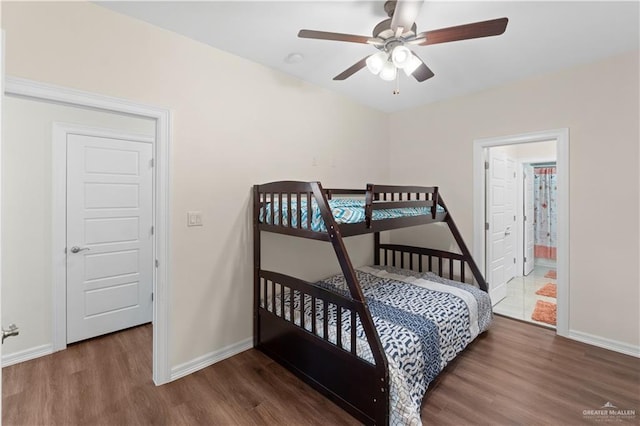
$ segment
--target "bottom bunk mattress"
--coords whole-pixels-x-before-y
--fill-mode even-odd
[[[420,413],[421,403],[429,384],[453,358],[481,333],[488,329],[492,318],[491,302],[487,293],[474,286],[442,278],[432,273],[418,273],[397,268],[373,266],[357,268],[356,274],[364,294],[388,361],[390,385],[390,424],[421,424]],[[323,300],[316,299],[316,309],[311,309],[311,297],[305,297],[301,316],[299,295],[295,291],[291,310],[291,291],[279,297],[262,300],[262,306],[271,312],[310,331],[314,320],[316,334],[323,338],[324,311],[326,313],[328,326],[326,339],[336,345],[338,337],[343,348],[351,348],[351,325],[356,324],[356,355],[374,365],[373,357],[358,317],[354,323],[345,317],[351,314],[345,310],[338,316],[336,306],[329,304],[328,309],[323,309]],[[348,295],[348,286],[343,275],[339,274],[315,283],[334,292]],[[315,312],[315,319],[311,319],[311,312]],[[340,322],[341,333],[336,331]]]

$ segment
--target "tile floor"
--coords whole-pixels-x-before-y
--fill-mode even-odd
[[[552,328],[556,328],[548,324],[532,320],[531,316],[537,300],[541,300],[556,303],[556,298],[537,295],[534,293],[547,283],[556,283],[556,279],[546,278],[543,276],[551,269],[556,269],[548,266],[536,265],[534,269],[528,276],[516,277],[511,280],[507,283],[507,297],[495,305],[493,309],[495,313],[543,325]]]

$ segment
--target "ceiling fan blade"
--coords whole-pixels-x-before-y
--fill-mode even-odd
[[[455,41],[492,36],[500,35],[504,33],[509,19],[505,17],[497,19],[479,22],[424,32],[417,35],[416,38],[426,37],[426,39],[418,45],[430,45]]]
[[[415,57],[417,58],[421,61],[421,65],[412,73],[413,77],[419,82],[422,82],[434,76],[433,72],[418,56],[414,54]]]
[[[395,32],[400,27],[405,31],[410,31],[418,15],[423,2],[422,0],[417,1],[415,0],[398,0],[395,7],[393,14],[390,28]]]
[[[329,32],[310,30],[303,29],[298,32],[298,37],[303,38],[318,39],[323,40],[342,41],[347,42],[368,44],[376,40],[376,39],[366,36]]]
[[[369,57],[367,56],[356,63],[338,75],[333,78],[333,80],[335,80],[339,81],[344,80],[352,75],[366,66],[366,59]]]

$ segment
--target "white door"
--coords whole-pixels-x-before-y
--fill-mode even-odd
[[[524,267],[523,274],[526,275],[530,274],[534,268],[534,190],[534,184],[533,167],[530,165],[523,165],[524,207],[524,215],[523,220],[524,228],[523,232],[524,236]]]
[[[152,144],[148,143],[74,134],[67,134],[67,344],[152,321],[153,240],[152,233]]]
[[[505,228],[506,220],[505,216],[506,204],[506,154],[498,149],[488,149],[488,169],[486,175],[487,196],[486,205],[486,216],[487,224],[486,228],[487,274],[489,289],[489,294],[494,305],[504,298],[507,294],[505,275]]]
[[[505,282],[509,282],[516,274],[516,231],[515,227],[516,223],[516,184],[517,180],[516,173],[516,161],[507,154],[505,158],[505,213],[504,217],[505,221],[505,240],[504,244],[505,252],[505,269],[504,278]]]

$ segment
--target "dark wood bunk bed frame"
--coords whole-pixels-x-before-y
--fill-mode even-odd
[[[439,276],[463,282],[474,282],[485,292],[488,288],[436,186],[435,187],[375,185],[367,183],[366,190],[324,189],[319,182],[280,181],[253,186],[254,284],[254,346],[285,367],[364,423],[387,425],[389,421],[389,380],[387,359],[361,288],[343,241],[345,237],[372,233],[374,237],[374,261],[375,265],[394,266],[415,270],[437,272]],[[271,232],[331,242],[349,289],[350,297],[346,297],[304,280],[261,268],[261,231]],[[380,243],[380,232],[441,221],[447,224],[462,254],[420,247]],[[365,222],[337,225],[328,203],[331,197],[365,196]],[[373,211],[408,207],[429,208],[431,213],[426,215],[373,220]],[[360,320],[374,359],[375,365],[356,355],[356,315]],[[305,303],[300,303],[300,325],[294,321],[294,303],[289,303],[289,320],[285,313],[285,292],[291,299],[310,300],[311,330],[305,328]],[[323,232],[311,231],[312,199],[316,202],[327,230]],[[328,341],[328,305],[336,305],[336,343]],[[342,348],[342,321],[351,321],[350,347]],[[317,330],[316,313],[317,300],[322,301],[324,312],[321,330]],[[302,221],[301,208],[305,200],[307,211],[306,224]],[[281,315],[276,314],[276,298],[279,298]],[[440,205],[445,212],[438,212],[435,205]],[[283,214],[294,220],[281,220]],[[468,266],[472,276],[464,273]]]

